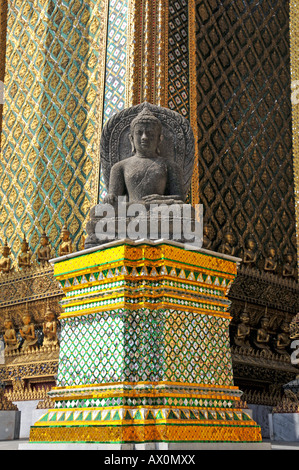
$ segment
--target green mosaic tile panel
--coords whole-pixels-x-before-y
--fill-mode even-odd
[[[233,381],[228,332],[229,320],[219,317],[207,315],[201,315],[173,310],[154,310],[140,309],[136,311],[113,311],[108,314],[100,313],[62,320],[62,331],[60,357],[57,381],[57,386],[68,386],[98,383],[152,381],[167,381],[225,385],[232,385]]]

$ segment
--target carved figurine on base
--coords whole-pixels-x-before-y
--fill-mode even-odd
[[[47,305],[47,309],[45,315],[45,321],[43,324],[43,332],[44,336],[43,345],[45,347],[49,347],[50,349],[54,349],[58,346],[57,329],[57,323],[56,319],[55,314],[50,308],[48,302]]]
[[[251,344],[250,346],[249,338],[251,329],[249,324],[250,320],[250,318],[247,312],[245,306],[245,309],[240,316],[240,320],[241,320],[237,327],[237,330],[234,339],[235,344],[240,347],[247,349],[252,349]]]
[[[63,256],[72,253],[72,242],[70,238],[70,233],[65,224],[61,232],[61,242],[59,248],[59,256]]]
[[[261,320],[260,328],[257,330],[257,334],[256,339],[254,342],[256,346],[260,349],[267,351],[270,351],[269,341],[270,341],[269,327],[270,323],[269,318],[266,314]]]
[[[277,255],[275,247],[272,245],[271,244],[268,248],[268,254],[265,260],[264,270],[267,272],[275,274],[277,270],[277,264],[278,266],[277,259]]]
[[[6,240],[2,250],[2,257],[0,261],[0,272],[4,273],[2,274],[7,274],[11,272],[13,270],[12,263],[11,258],[10,260],[11,251],[9,246],[8,245],[7,238]]]
[[[231,230],[229,229],[225,232],[224,236],[224,240],[222,244],[220,246],[219,250],[221,253],[229,255],[234,256],[236,251],[236,247],[234,245],[235,239],[234,241],[234,236]]]
[[[243,260],[243,262],[245,266],[254,267],[256,263],[257,259],[257,254],[256,249],[255,251],[256,245],[254,239],[250,236],[247,241],[246,246],[244,249]]]
[[[29,246],[25,236],[25,234],[21,245],[21,253],[18,257],[18,264],[19,268],[24,269],[30,269],[32,266],[31,260],[31,256]]]
[[[22,351],[25,352],[30,352],[35,349],[35,347],[37,344],[37,338],[35,332],[34,323],[33,325],[31,315],[28,311],[28,307],[26,305],[26,311],[23,316],[22,318],[23,324],[24,325],[20,330],[20,334],[24,341],[22,345]]]
[[[132,156],[120,161],[112,166],[111,170],[108,194],[105,199],[105,203],[113,204],[117,201],[117,197],[127,195],[129,202],[138,202],[142,201],[152,203],[165,203],[169,204],[177,202],[183,202],[184,197],[183,190],[181,169],[173,162],[161,157],[159,147],[161,142],[162,130],[162,124],[158,118],[150,111],[148,107],[146,107],[131,121],[129,138],[130,138],[132,149]]]
[[[275,349],[278,353],[282,355],[289,356],[287,349],[289,346],[291,342],[290,337],[290,329],[289,324],[287,321],[283,321],[280,328],[281,328],[281,332],[277,335],[276,346],[275,344]]]
[[[104,126],[101,138],[101,162],[107,194],[104,201],[91,209],[90,218],[86,226],[88,236],[85,242],[86,249],[105,243],[126,238],[136,239],[147,238],[154,240],[164,238],[181,242],[192,242],[200,238],[194,232],[187,235],[184,231],[188,225],[195,227],[195,207],[185,203],[190,187],[194,165],[195,144],[193,132],[189,122],[177,113],[171,110],[145,102],[122,111],[114,115]],[[174,204],[176,208],[175,214],[169,215],[168,234],[162,228],[164,220],[159,207],[166,208]],[[137,203],[140,209],[137,224],[140,229],[138,233],[134,232],[136,221],[136,208]],[[102,229],[103,213],[106,213],[105,220],[107,231]]]
[[[5,344],[5,352],[7,353],[18,350],[19,346],[19,342],[17,339],[17,335],[15,329],[14,329],[12,321],[8,315],[7,314],[4,321],[4,325],[5,331],[3,337]]]
[[[40,241],[40,245],[37,251],[37,257],[38,261],[42,264],[44,264],[48,263],[51,258],[51,251],[49,243],[49,239],[44,230],[43,232]]]
[[[296,263],[294,259],[293,253],[289,252],[286,255],[285,260],[285,264],[283,265],[283,269],[282,273],[283,277],[291,278],[295,278],[296,270]]]

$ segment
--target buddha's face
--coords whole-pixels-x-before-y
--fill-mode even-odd
[[[249,239],[248,242],[248,248],[249,250],[253,250],[255,246],[255,244],[253,240]]]
[[[225,237],[228,244],[229,243],[231,246],[233,243],[233,237],[230,233],[225,235],[227,236]]]
[[[23,253],[26,253],[28,250],[28,246],[26,242],[23,242],[21,246],[21,249]]]
[[[3,249],[3,255],[4,257],[8,257],[10,254],[10,249],[5,247]]]
[[[261,322],[261,326],[266,329],[267,328],[269,327],[269,320],[267,318],[263,318]]]
[[[54,314],[51,312],[47,312],[45,316],[46,321],[53,321],[54,319]]]
[[[136,124],[134,128],[133,133],[131,137],[135,149],[137,154],[141,155],[150,156],[157,156],[157,151],[161,138],[160,129],[155,123],[149,122],[144,121]]]
[[[4,324],[4,328],[7,329],[12,329],[12,322],[8,320],[9,321],[5,321]]]
[[[274,258],[276,254],[276,252],[274,248],[270,248],[269,250],[269,254],[271,258]]]
[[[24,315],[23,317],[23,321],[24,325],[29,325],[31,323],[31,319],[30,315]]]
[[[41,245],[43,246],[47,246],[48,242],[47,238],[42,238],[41,241]]]

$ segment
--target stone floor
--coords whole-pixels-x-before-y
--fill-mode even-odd
[[[274,450],[299,450],[299,442],[271,442],[271,449]],[[0,441],[0,451],[3,450],[7,450],[12,451],[19,450],[18,447],[20,443],[26,443],[29,441],[26,439],[19,439],[21,440],[9,441]],[[267,440],[263,441],[266,442],[270,442]]]

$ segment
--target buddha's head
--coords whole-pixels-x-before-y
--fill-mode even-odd
[[[137,154],[139,156],[151,157],[155,156],[159,156],[159,146],[162,139],[162,126],[161,122],[147,107],[143,109],[132,122],[130,128],[130,142],[131,140],[133,154]]]
[[[293,262],[293,254],[289,252],[286,254],[286,262],[291,265]]]
[[[66,225],[64,225],[61,232],[61,237],[64,242],[65,240],[65,242],[70,240],[70,234],[69,230],[68,230]]]
[[[45,232],[44,231],[41,237],[41,245],[43,246],[47,246],[49,243],[49,239]]]
[[[6,257],[10,256],[11,252],[10,247],[8,245],[7,238],[3,247],[2,252],[3,256]]]
[[[12,322],[10,318],[6,318],[4,322],[4,327],[7,331],[8,330],[13,328],[13,326]]]
[[[245,311],[244,310],[240,316],[240,320],[244,323],[246,324],[249,323],[250,319],[249,314]]]
[[[31,314],[27,312],[26,311],[22,317],[22,320],[24,325],[28,325],[30,324],[32,320],[31,318]]]
[[[21,250],[23,253],[27,253],[27,252],[29,248],[29,246],[25,236],[25,233],[24,236],[21,246]]]
[[[249,250],[253,251],[255,247],[255,242],[253,238],[251,237],[249,237],[247,241],[247,246],[248,250]]]

